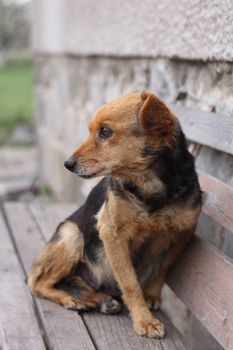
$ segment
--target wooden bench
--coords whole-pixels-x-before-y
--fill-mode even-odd
[[[177,262],[168,279],[168,284],[189,309],[224,349],[233,349],[233,261],[223,253],[212,245],[200,237],[202,233],[198,231],[199,235],[194,237],[183,254]],[[199,112],[180,107],[173,106],[173,109],[179,118],[188,139],[196,143],[210,147],[213,149],[233,155],[233,118],[213,113]],[[205,199],[202,212],[218,224],[233,234],[233,188],[227,185],[215,178],[201,171],[198,171],[200,184],[202,189],[205,193]]]
[[[28,204],[9,202],[3,205],[0,217],[0,271],[1,275],[0,284],[0,349],[28,350],[51,349],[69,350],[76,349],[112,349],[130,349],[187,350],[191,348],[165,315],[161,312],[156,312],[157,316],[165,322],[167,331],[166,338],[162,340],[148,339],[135,335],[130,319],[126,312],[118,315],[104,315],[94,312],[80,314],[65,309],[47,300],[36,298],[32,298],[26,285],[26,279],[32,261],[48,240],[58,223],[77,207],[71,204],[44,204],[40,202]],[[233,261],[198,235],[193,238],[169,275],[168,284],[194,315],[225,349],[233,350]],[[174,107],[178,116],[181,120],[185,132],[190,140],[228,153],[233,154],[233,119],[210,113],[199,113],[182,108]],[[208,194],[203,209],[205,214],[233,233],[233,188],[202,172],[199,173],[202,189]],[[224,137],[224,141],[219,143],[219,129]]]

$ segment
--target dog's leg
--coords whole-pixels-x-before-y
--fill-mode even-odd
[[[81,278],[82,277],[71,275],[83,257],[84,243],[83,236],[77,225],[67,220],[66,222],[60,225],[54,237],[43,250],[37,259],[34,261],[29,278],[28,284],[33,295],[43,297],[62,305],[69,309],[75,309],[80,311],[97,308],[103,313],[117,313],[120,309],[120,304],[110,296],[103,293],[98,293]]]
[[[172,244],[169,248],[164,256],[162,261],[161,261],[159,270],[158,275],[154,282],[151,285],[144,293],[147,304],[150,308],[155,310],[159,308],[162,302],[161,298],[161,294],[162,288],[164,284],[168,273],[170,269],[174,264],[176,260],[190,239],[195,230],[191,230],[193,231],[187,232],[179,237],[178,241]]]
[[[114,274],[123,294],[123,299],[129,310],[131,315],[136,333],[140,335],[145,335],[149,337],[155,337],[160,338],[164,336],[164,325],[159,320],[154,318],[147,306],[132,263],[129,250],[128,241],[124,240],[118,238],[117,234],[114,235],[113,232],[105,231],[104,224],[100,229],[100,235],[103,241],[106,253],[107,256]]]
[[[44,297],[49,299],[68,308],[78,308],[81,306],[66,292],[55,288],[55,284],[59,282],[63,278],[70,275],[72,271],[78,263],[83,258],[84,243],[83,236],[76,224],[70,221],[64,221],[58,228],[53,238],[45,247],[33,263],[29,276],[28,285],[33,295]]]

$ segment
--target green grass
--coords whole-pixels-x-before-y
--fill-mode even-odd
[[[28,123],[32,122],[33,108],[33,74],[31,64],[27,63],[27,65],[8,65],[4,68],[0,68],[0,140],[4,139],[7,134],[17,125],[21,123]]]

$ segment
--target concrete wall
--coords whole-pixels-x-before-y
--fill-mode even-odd
[[[78,55],[97,55],[155,57],[159,56],[168,57],[176,57],[184,59],[199,59],[206,60],[210,59],[231,61],[233,57],[233,15],[232,2],[228,0],[195,0],[191,1],[183,0],[120,0],[116,1],[108,0],[97,1],[93,0],[35,0],[35,25],[33,45],[36,51],[47,53],[68,53]]]

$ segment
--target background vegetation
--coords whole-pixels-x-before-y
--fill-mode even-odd
[[[0,141],[4,141],[7,135],[18,125],[22,123],[32,123],[33,107],[33,75],[31,62],[28,56],[21,54],[10,54],[6,63],[0,70]]]
[[[32,119],[33,89],[33,77],[30,54],[30,28],[32,8],[30,1],[8,0],[0,0],[0,144],[4,143],[9,133],[19,124],[31,123]]]

